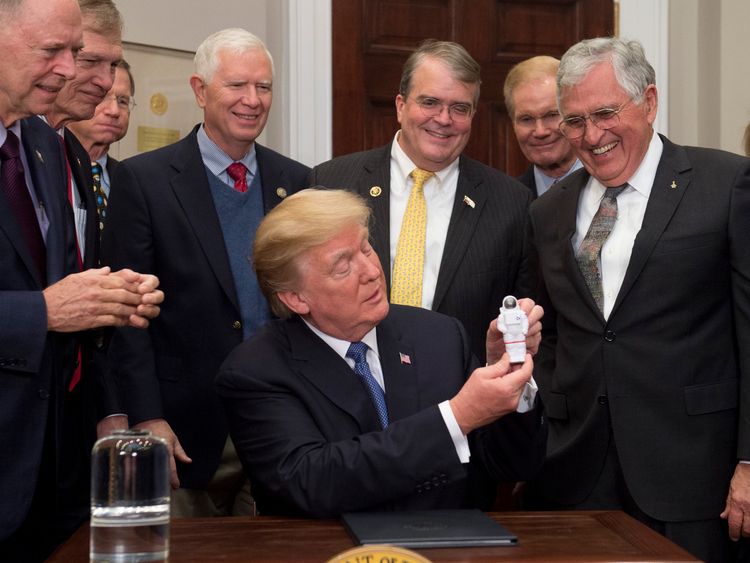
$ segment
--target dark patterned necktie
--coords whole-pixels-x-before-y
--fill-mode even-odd
[[[98,220],[99,229],[100,233],[103,229],[107,214],[108,198],[102,186],[102,176],[103,170],[101,166],[98,162],[91,162],[92,176],[92,180],[93,190],[95,197],[96,208]]]
[[[596,213],[593,218],[587,233],[576,253],[576,258],[584,278],[599,309],[603,312],[603,295],[601,271],[601,260],[600,256],[602,247],[609,236],[616,222],[618,212],[617,197],[627,186],[627,184],[612,188],[606,188],[604,196]]]
[[[242,193],[246,192],[248,188],[247,181],[247,167],[242,163],[238,162],[234,162],[227,167],[227,173],[234,182],[234,189]]]
[[[366,353],[368,346],[363,342],[352,342],[346,354],[347,357],[353,359],[355,363],[354,370],[363,382],[367,388],[377,412],[381,425],[385,429],[388,425],[388,412],[384,392],[380,385],[374,377],[366,360]]]
[[[7,137],[0,150],[0,180],[4,194],[15,216],[29,250],[43,282],[46,282],[46,249],[32,200],[27,187],[22,162],[20,156],[20,146],[18,138],[12,131],[7,131]]]

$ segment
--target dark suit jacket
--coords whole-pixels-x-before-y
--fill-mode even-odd
[[[543,292],[540,301],[545,310],[543,344],[536,360],[535,373],[549,420],[550,434],[548,460],[534,487],[549,499],[566,504],[580,502],[588,495],[603,464],[611,430],[628,489],[642,510],[657,520],[677,521],[716,518],[723,509],[729,481],[738,458],[750,459],[750,279],[750,160],[726,152],[677,146],[663,138],[664,148],[641,228],[635,240],[627,272],[608,321],[603,320],[575,261],[571,240],[575,230],[579,194],[589,177],[584,169],[573,174],[531,206],[532,237],[541,268]]]
[[[115,381],[122,402],[119,406],[133,424],[156,418],[166,419],[193,460],[193,464],[178,467],[181,485],[188,488],[203,488],[216,470],[227,435],[226,421],[213,387],[213,379],[225,355],[242,340],[239,306],[224,239],[196,138],[197,126],[187,137],[172,145],[122,161],[112,181],[109,215],[102,242],[104,263],[116,269],[128,267],[140,272],[158,275],[165,297],[159,317],[152,321],[147,331],[123,328],[116,330],[110,345],[110,381]],[[276,188],[283,187],[291,194],[304,186],[308,168],[271,150],[255,144],[266,212],[281,201]]]
[[[108,154],[107,157],[107,162],[106,166],[110,179],[114,176],[116,170],[120,162],[119,160],[115,159]]]
[[[524,185],[530,190],[532,194],[532,198],[535,199],[538,197],[536,185],[536,181],[534,171],[534,165],[530,165],[524,172],[524,173],[517,177],[517,180]]]
[[[490,320],[496,317],[503,297],[509,294],[527,296],[530,290],[524,240],[530,196],[528,190],[507,175],[462,155],[459,161],[459,178],[433,303],[433,310],[458,318],[467,330],[474,354],[483,361],[485,357],[485,337]],[[315,167],[310,176],[310,184],[334,188],[345,188],[358,193],[365,198],[373,209],[373,218],[370,230],[372,243],[380,258],[390,292],[390,232],[389,228],[390,162],[391,144],[376,149],[340,157]],[[382,194],[376,197],[369,194],[372,186],[381,186]],[[475,203],[474,207],[464,202],[465,195]]]
[[[377,329],[378,346],[384,377],[389,416],[389,427],[383,431],[367,390],[344,360],[306,326],[299,317],[270,323],[263,332],[240,345],[225,361],[217,378],[217,389],[225,404],[234,444],[253,485],[253,493],[262,513],[331,517],[346,511],[367,509],[390,510],[475,507],[487,508],[492,502],[496,490],[490,477],[520,481],[534,474],[543,458],[546,433],[537,410],[523,415],[514,413],[470,434],[471,462],[462,466],[437,405],[455,395],[478,363],[471,353],[465,332],[457,320],[422,309],[394,305]],[[402,361],[399,353],[409,356],[409,364]]]
[[[57,433],[63,416],[62,401],[65,389],[72,372],[73,356],[72,338],[68,335],[48,333],[46,307],[41,290],[72,272],[75,266],[73,227],[66,201],[64,180],[66,176],[61,146],[55,133],[39,118],[33,117],[22,121],[22,140],[36,194],[43,204],[50,222],[46,238],[47,256],[47,280],[40,279],[15,218],[5,199],[4,192],[0,190],[0,309],[0,378],[3,387],[0,393],[0,445],[4,458],[0,466],[0,540],[6,537],[20,525],[28,513],[37,483],[44,447],[52,447],[51,458],[57,459]],[[56,468],[47,468],[53,484]],[[50,510],[55,506],[57,498],[48,498]]]

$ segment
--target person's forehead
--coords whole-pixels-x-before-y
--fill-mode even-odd
[[[122,58],[122,48],[121,39],[116,36],[98,32],[84,26],[83,31],[83,45],[82,54],[94,54],[103,57],[107,57],[117,61]]]
[[[118,66],[116,68],[115,79],[110,93],[113,93],[119,96],[124,95],[131,95],[131,85],[130,78],[126,70]]]
[[[262,68],[266,68],[270,71],[270,61],[264,50],[260,48],[253,48],[243,51],[239,51],[228,48],[222,48],[217,51],[216,58],[216,68],[225,72],[238,71],[236,72],[253,71]],[[249,62],[253,66],[248,66]]]

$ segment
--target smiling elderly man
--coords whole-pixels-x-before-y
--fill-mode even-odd
[[[262,513],[331,517],[346,511],[479,507],[488,508],[494,499],[495,479],[522,480],[532,477],[544,457],[546,432],[539,411],[515,412],[532,373],[532,357],[512,369],[494,324],[488,335],[489,359],[496,362],[480,369],[459,320],[419,308],[389,304],[381,262],[368,240],[369,208],[359,196],[340,190],[305,190],[288,198],[267,216],[259,228],[254,249],[254,263],[260,285],[279,319],[230,354],[217,378],[217,388],[225,404],[233,441],[252,483]],[[541,309],[526,299],[532,325],[527,343],[533,351],[539,340]]]
[[[678,146],[654,131],[658,100],[654,71],[639,44],[615,38],[600,38],[578,42],[562,57],[557,78],[561,128],[585,166],[532,205],[533,246],[537,252],[545,291],[539,298],[548,316],[535,373],[549,419],[550,445],[543,472],[531,485],[531,499],[541,508],[624,509],[705,561],[733,561],[730,539],[750,535],[750,464],[750,404],[750,256],[747,239],[750,228],[750,160],[724,151]]]

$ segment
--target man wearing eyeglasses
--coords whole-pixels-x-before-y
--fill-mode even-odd
[[[398,122],[401,126],[392,143],[376,149],[337,158],[313,168],[310,185],[345,187],[362,195],[373,209],[372,243],[384,267],[391,302],[427,308],[461,319],[468,332],[473,351],[480,359],[485,360],[485,337],[489,321],[496,317],[503,297],[511,293],[520,297],[529,294],[523,240],[531,194],[522,185],[501,172],[462,155],[469,138],[480,91],[480,67],[463,47],[453,42],[427,40],[411,55],[404,65],[399,92],[395,99]]]
[[[561,118],[557,107],[555,78],[559,65],[559,60],[549,56],[536,56],[518,63],[509,72],[505,81],[503,91],[506,106],[520,149],[531,165],[518,179],[532,191],[534,197],[541,196],[555,183],[582,166],[576,157],[568,141],[562,134],[559,128]]]
[[[92,163],[97,163],[101,170],[100,182],[104,194],[108,198],[110,194],[110,180],[119,162],[109,154],[110,145],[119,141],[127,134],[131,112],[135,106],[134,94],[135,88],[130,66],[126,61],[121,60],[116,69],[113,86],[96,108],[92,118],[71,123],[69,128],[76,136],[88,154]],[[101,216],[100,223],[104,220]]]
[[[539,477],[530,486],[528,501],[541,509],[623,509],[705,561],[734,561],[734,540],[750,534],[750,464],[750,380],[750,254],[746,240],[750,231],[750,160],[717,150],[677,146],[653,131],[658,99],[654,72],[639,44],[615,38],[600,38],[579,42],[563,56],[557,78],[561,128],[585,166],[531,206],[532,257],[537,254],[543,290],[539,297],[547,320],[535,370],[549,422],[548,459]]]

